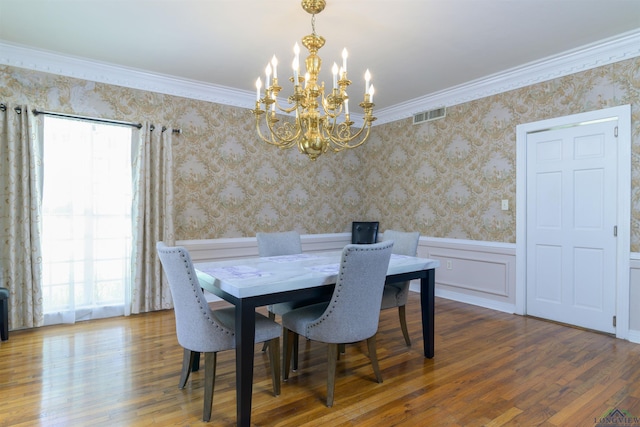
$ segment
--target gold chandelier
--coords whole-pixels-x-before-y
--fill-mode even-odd
[[[364,124],[358,129],[351,129],[354,123],[350,119],[347,90],[351,82],[347,77],[347,52],[345,48],[342,53],[342,67],[338,68],[335,62],[332,67],[333,85],[330,93],[325,97],[325,83],[318,84],[318,77],[321,67],[321,58],[317,55],[318,51],[325,43],[325,39],[315,33],[315,15],[323,10],[326,4],[325,0],[301,0],[302,8],[312,16],[312,34],[303,37],[302,43],[310,52],[305,61],[306,71],[305,75],[300,75],[299,64],[299,47],[297,42],[294,47],[293,74],[289,79],[294,85],[293,94],[288,97],[289,107],[282,107],[278,102],[278,96],[282,88],[278,85],[277,67],[278,63],[275,54],[265,70],[265,91],[261,97],[262,82],[259,77],[256,82],[256,107],[252,111],[256,118],[256,127],[259,137],[266,142],[281,148],[290,148],[297,145],[301,153],[307,154],[313,161],[330,148],[335,152],[357,147],[363,144],[369,136],[371,123],[377,119],[373,115],[373,103],[374,87],[370,82],[369,69],[365,74],[365,89],[364,100],[359,105],[364,109]],[[281,121],[276,115],[276,110],[287,114],[295,113],[295,117],[286,117]],[[264,115],[264,125],[260,124]],[[266,136],[261,129],[266,130]]]

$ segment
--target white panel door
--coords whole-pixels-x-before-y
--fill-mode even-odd
[[[534,316],[610,333],[616,332],[613,323],[616,305],[616,239],[614,232],[617,215],[616,185],[617,173],[617,153],[615,131],[617,120],[527,134],[527,313]]]

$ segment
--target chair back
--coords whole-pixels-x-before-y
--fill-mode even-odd
[[[373,244],[377,242],[378,231],[379,227],[379,222],[363,222],[352,222],[352,233],[351,244]]]
[[[382,241],[393,241],[394,243],[392,253],[394,254],[412,256],[416,256],[419,242],[420,234],[419,232],[405,232],[390,230],[386,230],[383,234]]]
[[[256,234],[259,256],[262,257],[300,254],[302,252],[301,239],[299,233],[295,231],[289,231],[283,232],[266,233],[260,232]]]
[[[184,247],[170,247],[161,242],[157,242],[156,246],[158,254],[170,288],[174,304],[177,337],[180,344],[183,348],[196,352],[214,352],[234,348],[235,346],[234,330],[222,324],[209,307],[201,288],[192,261],[188,252]]]
[[[317,320],[309,325],[307,331],[307,338],[329,343],[348,343],[360,341],[370,338],[377,332],[382,295],[392,249],[394,243],[389,241],[376,244],[364,245],[347,244],[342,252],[339,272],[332,297],[326,310]]]
[[[412,256],[416,256],[420,236],[419,232],[403,232],[391,230],[386,230],[383,234],[382,241],[394,241],[393,254]],[[410,282],[407,281],[403,282],[398,282],[385,285],[385,289],[382,300],[381,309],[387,309],[393,307],[399,307],[407,304],[409,294]]]

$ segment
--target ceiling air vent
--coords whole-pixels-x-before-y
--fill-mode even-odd
[[[442,107],[440,108],[431,110],[415,114],[414,113],[413,120],[413,124],[417,124],[438,119],[444,118],[446,115],[446,107]]]

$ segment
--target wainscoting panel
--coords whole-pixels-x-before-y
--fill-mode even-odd
[[[515,290],[516,286],[515,263],[515,245],[501,243],[472,241],[455,239],[442,239],[425,237],[420,240],[419,255],[425,257],[440,260],[440,266],[436,273],[436,295],[446,298],[511,313],[515,312]],[[414,290],[416,285],[412,284]]]
[[[245,238],[230,238],[214,239],[192,240],[184,240],[176,242],[177,245],[183,246],[189,251],[193,261],[198,262],[219,261],[229,259],[245,258],[258,256],[257,243],[255,236]],[[351,237],[350,233],[336,233],[332,234],[301,235],[302,247],[304,252],[320,252],[325,251],[340,250],[351,241]]]
[[[503,298],[509,298],[508,280],[509,266],[508,260],[493,259],[482,254],[477,258],[472,258],[476,253],[466,253],[454,250],[435,248],[429,250],[429,258],[439,259],[444,267],[438,271],[438,284],[447,287],[491,294]],[[469,272],[473,272],[473,279],[469,279]]]
[[[418,252],[419,256],[440,260],[441,264],[436,273],[436,294],[442,297],[507,312],[514,312],[515,292],[515,246],[497,243],[478,242],[462,240],[421,237]],[[255,236],[247,238],[233,238],[177,241],[177,244],[186,247],[189,251],[194,262],[201,262],[258,256]],[[302,235],[303,252],[313,252],[340,250],[350,242],[350,233],[335,233],[336,234]],[[419,282],[412,281],[411,290],[419,291]]]

